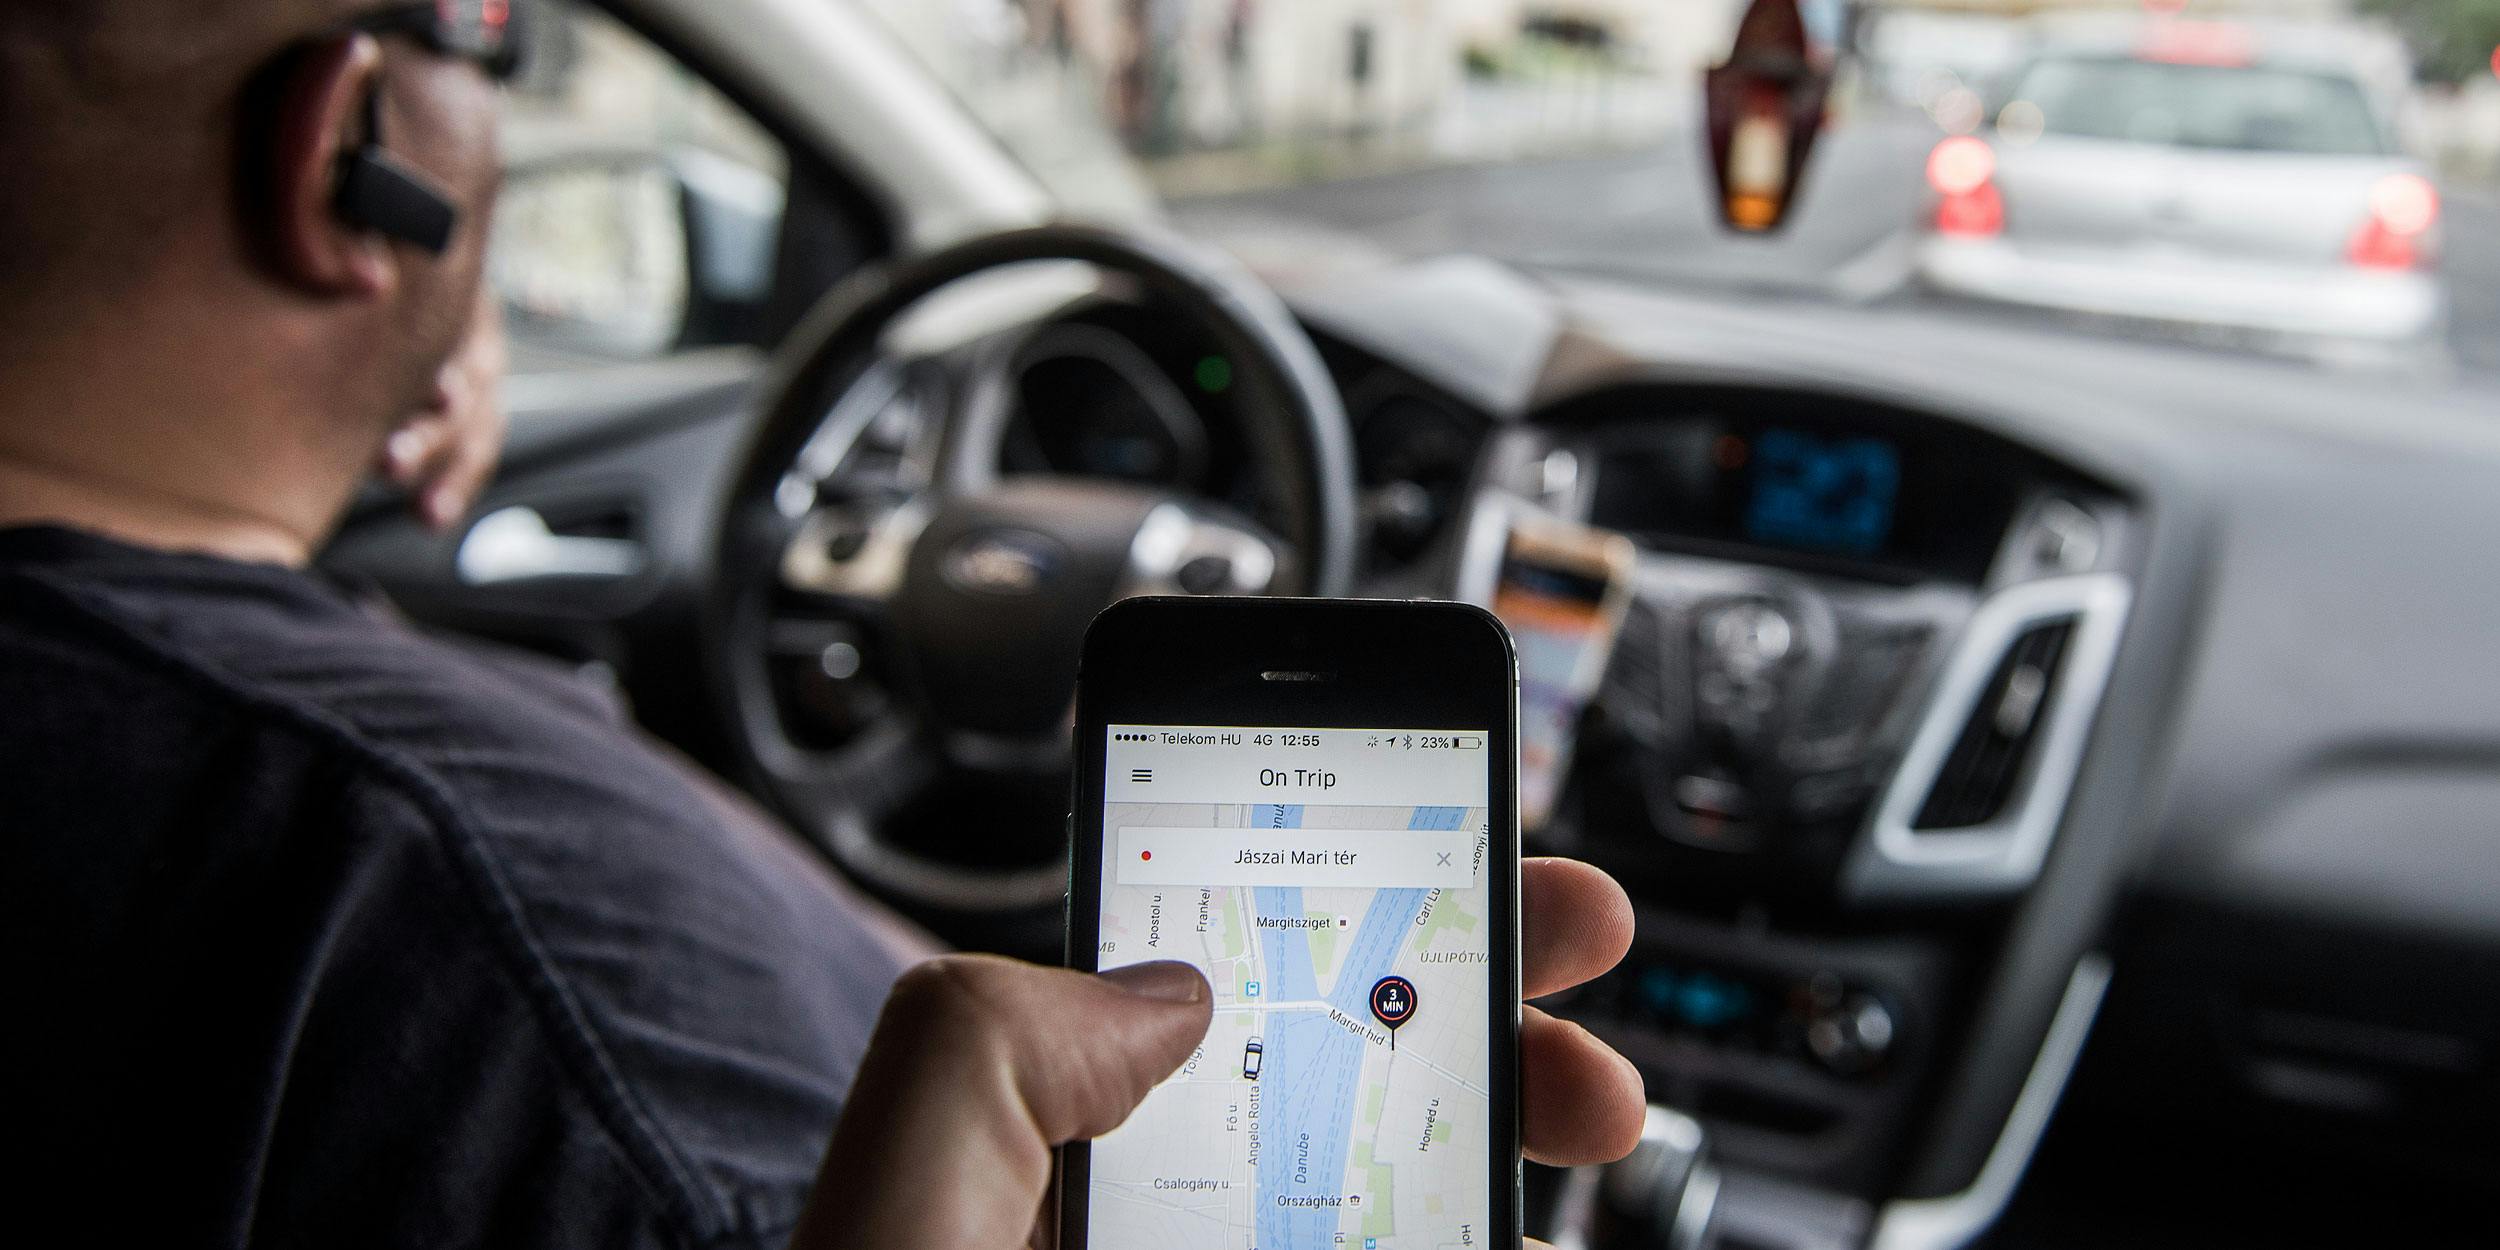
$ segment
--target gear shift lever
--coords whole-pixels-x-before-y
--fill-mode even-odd
[[[1707,1154],[1707,1133],[1697,1119],[1655,1104],[1649,1108],[1640,1143],[1628,1158],[1602,1169],[1582,1169],[1566,1184],[1553,1243],[1558,1250],[1703,1250],[1711,1244],[1711,1223],[1719,1187],[1719,1174]]]

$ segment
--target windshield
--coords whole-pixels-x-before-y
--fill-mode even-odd
[[[2475,0],[2419,0],[2405,35],[2373,18],[2173,19],[2082,5],[1867,4],[1805,0],[1800,10],[1835,74],[1827,120],[1786,226],[1769,236],[1738,236],[1721,225],[1703,132],[1701,74],[1728,55],[1742,0],[862,0],[1076,215],[1128,215],[1151,195],[1185,228],[1273,270],[1326,273],[1356,262],[1468,254],[1718,298],[1812,300],[2032,327],[2044,335],[2113,336],[2315,367],[2500,384],[2500,82],[2482,58],[2456,56],[2457,40],[2500,43],[2500,13]]]
[[[2047,60],[2035,66],[2022,79],[2015,96],[2036,106],[2044,133],[2195,148],[2325,155],[2384,155],[2386,148],[2358,83],[2327,74],[2236,66],[2203,66],[2117,58]]]

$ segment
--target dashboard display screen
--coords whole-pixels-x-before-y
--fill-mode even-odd
[[[1878,555],[1889,546],[1901,484],[1901,452],[1889,441],[1867,437],[1828,438],[1791,429],[1770,428],[1757,435],[1741,458],[1749,472],[1744,508],[1744,531],[1752,541],[1809,551],[1858,556]]]
[[[1583,523],[1629,535],[1654,551],[1774,565],[1895,584],[1933,577],[1973,586],[1985,581],[2028,494],[2063,477],[2063,472],[2026,448],[1959,422],[1836,399],[1653,391],[1637,388],[1599,396],[1558,414],[1591,430],[1575,447],[1596,461]]]
[[[1101,968],[1170,958],[1204,971],[1216,998],[1211,1027],[1200,1048],[1118,1128],[1091,1146],[1088,1250],[1215,1250],[1489,1245],[1494,1088],[1487,1015],[1493,1000],[1493,877],[1486,865],[1496,753],[1487,727],[1369,730],[1112,724],[1107,741],[1098,940]]]
[[[1896,430],[1867,421],[1731,417],[1708,413],[1662,419],[1634,411],[1607,425],[1587,444],[1597,463],[1585,523],[1630,535],[1655,549],[1773,563],[1890,581],[1933,576],[1974,584],[1983,581],[2037,463],[1981,438],[1939,434],[1935,427],[1900,421]]]

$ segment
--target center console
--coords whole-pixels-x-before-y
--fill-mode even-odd
[[[1631,604],[1603,679],[1580,721],[1574,766],[1552,820],[1529,834],[1530,852],[1572,855],[1608,868],[1634,895],[1640,933],[1631,956],[1610,976],[1542,1005],[1598,1032],[1640,1066],[1660,1115],[1689,1118],[1707,1136],[1713,1212],[1689,1235],[1724,1245],[1918,1244],[1915,1200],[1977,1189],[1983,1168],[1923,1164],[1952,1082],[1998,991],[2013,934],[2063,823],[2129,616],[2138,514],[2124,495],[2042,453],[1974,425],[1842,398],[1727,388],[1619,387],[1557,404],[1490,447],[1460,562],[1460,593],[1483,599],[1509,517],[1535,512],[1629,535],[1641,548]],[[1582,1244],[1660,1245],[1658,1225],[1589,1219],[1607,1188],[1561,1186],[1556,1230]]]

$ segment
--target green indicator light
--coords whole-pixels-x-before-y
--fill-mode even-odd
[[[1234,379],[1232,366],[1226,358],[1212,355],[1202,358],[1197,364],[1194,376],[1201,389],[1210,394],[1222,394],[1230,389]]]

